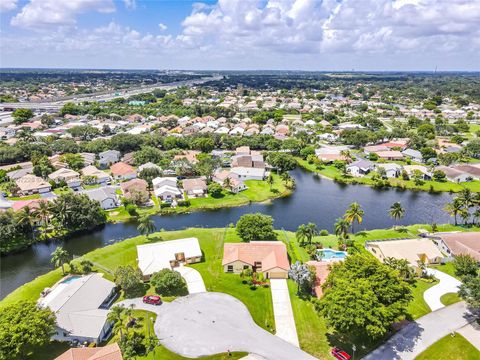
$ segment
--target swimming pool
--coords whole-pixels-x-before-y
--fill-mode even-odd
[[[61,284],[68,284],[77,280],[81,277],[79,276],[71,276],[67,278],[62,281],[61,280]]]
[[[347,253],[343,251],[338,251],[331,249],[321,249],[317,251],[317,256],[318,260],[328,261],[335,260],[344,260],[347,255]]]

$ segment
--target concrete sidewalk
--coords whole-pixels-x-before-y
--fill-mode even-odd
[[[456,331],[461,335],[480,351],[480,326],[475,322],[473,322]]]
[[[399,331],[383,344],[364,358],[366,360],[382,360],[386,359],[391,360],[412,360],[431,345],[445,336],[462,328],[474,320],[474,316],[469,310],[465,302],[460,302],[432,312],[418,319]]]
[[[273,308],[275,321],[276,335],[286,341],[298,347],[299,347],[299,343],[292,307],[286,279],[270,279],[271,290],[272,294]]]

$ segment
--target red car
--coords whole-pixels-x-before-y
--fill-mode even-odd
[[[347,360],[351,359],[350,355],[349,355],[344,351],[340,349],[335,347],[336,348],[332,348],[331,353],[332,356],[339,360]]]
[[[162,301],[160,296],[151,295],[147,295],[143,297],[143,302],[147,304],[155,305],[159,305],[163,302]]]

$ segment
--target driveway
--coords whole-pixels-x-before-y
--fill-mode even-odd
[[[386,359],[391,360],[395,359],[408,360],[412,360],[431,345],[445,336],[462,328],[473,321],[474,317],[468,309],[465,302],[460,302],[432,312],[422,317],[411,323],[391,337],[388,341],[365,357],[364,360],[382,360]]]
[[[445,307],[440,300],[441,296],[448,293],[458,293],[458,288],[462,283],[450,275],[435,269],[427,268],[427,274],[432,275],[440,281],[438,284],[428,289],[424,293],[424,299],[432,311]]]
[[[271,290],[272,294],[273,308],[275,321],[276,335],[277,336],[297,347],[299,347],[299,343],[289,293],[286,279],[270,279]]]
[[[182,356],[192,358],[210,355],[229,351],[243,351],[256,354],[266,359],[277,360],[306,360],[315,358],[286,341],[264,330],[255,324],[248,310],[242,302],[228,294],[211,292],[193,294],[179,298],[172,302],[158,307],[158,314],[154,328],[160,343],[172,351]]]
[[[206,292],[205,284],[201,275],[198,271],[189,267],[181,266],[174,269],[175,271],[179,272],[186,281],[189,294],[199,293]]]

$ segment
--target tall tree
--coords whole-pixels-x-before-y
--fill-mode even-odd
[[[70,258],[70,254],[60,246],[58,246],[51,254],[51,263],[56,267],[61,267],[62,269],[62,274],[65,275],[64,266],[64,264],[69,262]]]
[[[363,222],[364,211],[361,207],[357,202],[355,202],[351,204],[350,205],[346,212],[344,217],[351,225],[352,229],[352,233],[355,233],[354,228],[354,224],[356,221],[359,225]]]
[[[348,238],[348,232],[350,225],[348,221],[343,218],[338,218],[334,225],[334,227],[335,235],[340,238],[344,239]]]
[[[107,316],[107,321],[113,323],[113,332],[115,333],[120,332],[120,338],[123,339],[123,326],[124,328],[123,322],[125,311],[125,307],[123,306],[118,305],[111,308]]]
[[[452,216],[454,217],[454,222],[455,226],[458,224],[457,217],[463,210],[463,205],[461,201],[457,198],[454,198],[452,202],[447,203],[444,208],[444,210]]]
[[[385,335],[391,328],[392,323],[404,319],[407,314],[407,305],[412,298],[410,286],[398,276],[398,272],[383,264],[372,256],[361,254],[347,256],[345,261],[335,264],[323,287],[324,295],[316,305],[317,310],[326,318],[328,324],[341,334],[358,339],[378,339]]]
[[[276,240],[276,235],[274,231],[273,224],[273,217],[259,213],[255,214],[246,214],[240,217],[236,225],[236,231],[237,233],[243,241],[248,242],[257,240],[262,241]]]
[[[40,308],[32,301],[18,301],[8,305],[4,306],[1,311],[0,322],[0,359],[21,359],[26,357],[28,353],[49,343],[51,337],[55,332],[55,315],[47,308]]]
[[[154,222],[151,218],[150,216],[146,215],[139,218],[138,223],[137,229],[142,235],[146,235],[147,239],[148,239],[149,234],[155,231],[156,227]]]
[[[397,202],[393,203],[389,210],[389,214],[395,221],[395,225],[397,225],[397,221],[401,218],[403,218],[405,214],[405,209],[402,207],[400,202]]]

